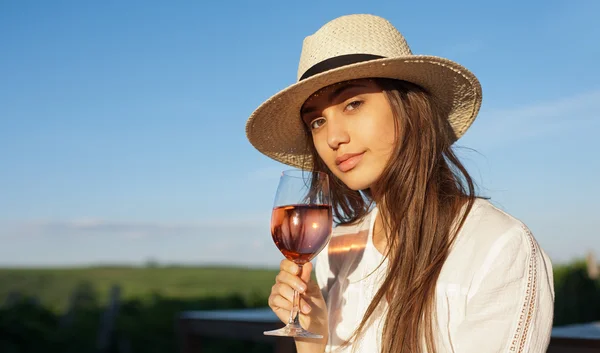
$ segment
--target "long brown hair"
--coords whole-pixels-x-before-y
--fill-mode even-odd
[[[319,157],[313,144],[309,142],[313,163],[311,169],[328,173],[331,181],[331,195],[335,221],[339,224],[350,224],[360,220],[368,213],[372,202],[378,206],[386,236],[388,265],[386,276],[374,297],[353,337],[360,335],[379,304],[385,299],[389,303],[382,334],[382,353],[408,352],[413,353],[434,352],[435,293],[436,283],[454,240],[475,200],[474,184],[466,169],[461,163],[452,148],[455,137],[440,106],[424,89],[408,82],[386,79],[375,79],[386,95],[395,115],[396,145],[389,162],[376,184],[374,190],[355,191],[350,189],[330,171]],[[307,128],[308,141],[313,141]]]

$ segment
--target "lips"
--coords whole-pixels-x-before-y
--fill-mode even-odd
[[[335,162],[338,168],[341,172],[345,172],[349,171],[355,167],[361,160],[364,154],[364,152],[360,152],[362,153],[348,153],[336,158]]]

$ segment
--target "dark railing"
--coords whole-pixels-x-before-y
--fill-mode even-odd
[[[258,309],[224,310],[214,311],[194,311],[184,312],[179,315],[177,325],[181,353],[203,353],[203,340],[214,337],[259,342],[270,342],[273,346],[273,352],[296,352],[292,338],[264,336],[264,331],[282,327],[282,323],[269,308],[260,308]],[[547,353],[585,353],[600,352],[600,322],[556,327],[553,330],[550,344]]]

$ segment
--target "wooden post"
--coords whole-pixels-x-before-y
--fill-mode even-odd
[[[119,286],[115,285],[111,288],[109,302],[101,318],[100,327],[97,338],[97,352],[102,353],[107,352],[110,347],[112,335],[114,330],[116,319],[118,315],[120,300],[120,296],[121,290]]]
[[[3,306],[7,308],[12,306],[18,302],[22,297],[21,293],[16,291],[11,291],[6,298]]]
[[[118,350],[118,352],[123,353],[131,353],[131,344],[130,340],[125,338],[121,338],[119,341]]]
[[[79,297],[80,292],[76,287],[71,293],[68,304],[66,308],[59,321],[59,326],[65,328],[63,327],[68,327],[72,325],[74,321],[75,311]]]
[[[589,278],[594,280],[598,278],[599,276],[599,270],[593,251],[589,251],[586,257],[587,270]]]

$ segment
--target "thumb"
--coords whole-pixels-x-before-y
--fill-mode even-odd
[[[311,279],[311,273],[313,269],[313,264],[310,262],[308,262],[302,266],[302,271],[300,277],[305,283],[309,283]]]

